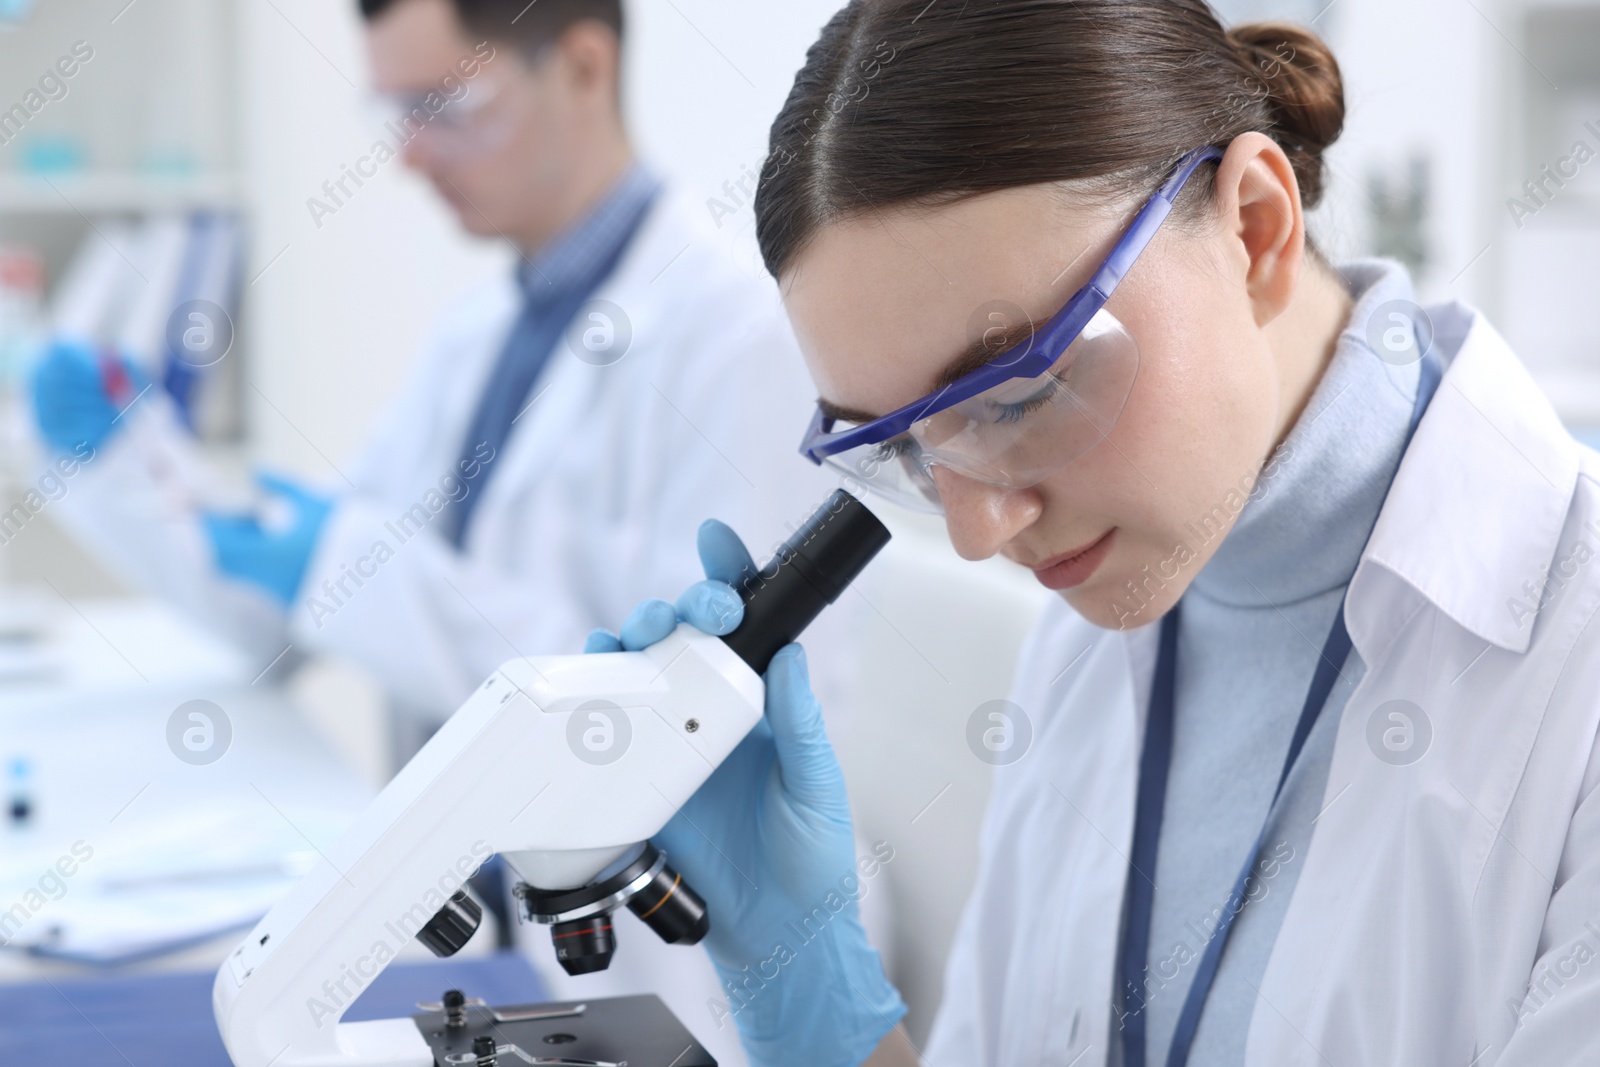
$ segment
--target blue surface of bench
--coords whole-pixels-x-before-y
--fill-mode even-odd
[[[75,1067],[231,1067],[212,1018],[211,995],[214,973],[142,974],[0,986],[0,1065],[59,1064]],[[445,989],[455,988],[493,1004],[531,1003],[545,999],[542,985],[525,960],[512,952],[496,956],[390,966],[378,975],[345,1016],[345,1022],[415,1015],[417,1001],[438,1001]]]

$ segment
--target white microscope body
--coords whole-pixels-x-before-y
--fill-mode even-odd
[[[434,1067],[434,1054],[411,1018],[341,1024],[343,1012],[406,944],[436,918],[447,921],[452,898],[485,860],[498,852],[524,882],[544,892],[588,887],[661,829],[760,719],[765,696],[759,668],[832,600],[888,539],[887,533],[856,499],[839,491],[763,570],[742,584],[747,616],[736,633],[719,639],[682,623],[667,639],[641,652],[533,657],[507,662],[466,701],[304,878],[268,913],[219,969],[212,1003],[225,1046],[236,1067]],[[748,639],[755,625],[770,631],[759,642]]]

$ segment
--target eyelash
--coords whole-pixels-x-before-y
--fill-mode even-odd
[[[912,445],[911,437],[902,435],[895,438],[879,443],[876,447],[873,458],[880,462],[887,462],[901,458],[908,454]]]
[[[998,404],[999,413],[995,420],[998,423],[1015,423],[1050,403],[1064,386],[1064,380],[1059,374],[1053,373],[1049,375],[1049,383],[1037,393],[1015,404]]]
[[[994,422],[1003,424],[1018,422],[1053,401],[1065,385],[1065,378],[1058,372],[1052,372],[1046,385],[1037,393],[1015,404],[996,404],[999,411]],[[909,454],[915,442],[907,435],[902,435],[876,445],[872,459],[878,462],[885,463],[900,459]]]

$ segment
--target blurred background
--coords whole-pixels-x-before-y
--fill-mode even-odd
[[[19,395],[30,351],[92,291],[130,272],[179,285],[169,266],[189,247],[204,250],[181,284],[229,309],[237,336],[227,358],[174,388],[213,460],[236,473],[260,462],[321,481],[362,442],[409,367],[424,329],[459,291],[512,265],[506,246],[464,237],[429,188],[399,165],[386,166],[330,215],[309,206],[379,134],[352,0],[0,0],[0,110],[24,101],[64,56],[76,72],[49,85],[41,107],[0,112],[0,495],[7,507],[36,479]],[[389,776],[382,694],[349,664],[313,660],[284,679],[126,589],[65,537],[46,509],[0,544],[0,762],[7,812],[0,833],[0,909],[79,838],[101,856],[50,909],[69,930],[56,945],[0,952],[0,981],[213,967],[304,858],[333,835]],[[1593,0],[1233,0],[1218,7],[1225,21],[1282,16],[1315,26],[1343,63],[1349,117],[1312,232],[1334,258],[1381,253],[1409,264],[1424,303],[1457,298],[1487,310],[1577,434],[1600,440],[1600,122],[1600,3]],[[878,610],[863,655],[866,698],[841,747],[863,836],[896,848],[885,878],[893,919],[886,946],[920,1040],[937,1006],[942,959],[974,868],[976,832],[993,769],[967,750],[965,724],[979,704],[1005,696],[1018,645],[1045,601],[1026,573],[958,563],[937,526],[896,517],[898,539],[865,590]],[[834,0],[635,0],[628,6],[626,109],[637,142],[657,171],[692,189],[734,254],[758,267],[744,177],[761,168],[769,123]],[[160,727],[175,705],[199,698],[227,709],[243,764],[173,766]],[[182,870],[196,840],[232,840],[238,863],[267,870],[242,890]]]

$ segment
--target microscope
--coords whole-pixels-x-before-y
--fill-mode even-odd
[[[889,540],[888,531],[857,499],[839,489],[759,569],[740,578],[743,622],[726,637],[709,636],[686,623],[645,651],[518,658],[501,665],[449,719],[303,879],[260,921],[220,968],[213,985],[213,1012],[235,1067],[516,1067],[522,1063],[600,1067],[657,1062],[689,1067],[714,1063],[655,997],[633,997],[574,1004],[490,1008],[454,989],[410,1018],[341,1023],[345,1010],[409,940],[418,939],[439,957],[456,953],[479,927],[482,909],[462,888],[485,860],[498,853],[514,875],[519,919],[549,925],[558,962],[572,975],[605,969],[616,945],[610,916],[625,906],[668,943],[695,945],[715,921],[701,898],[650,841],[762,718],[767,663],[835,599]]]

